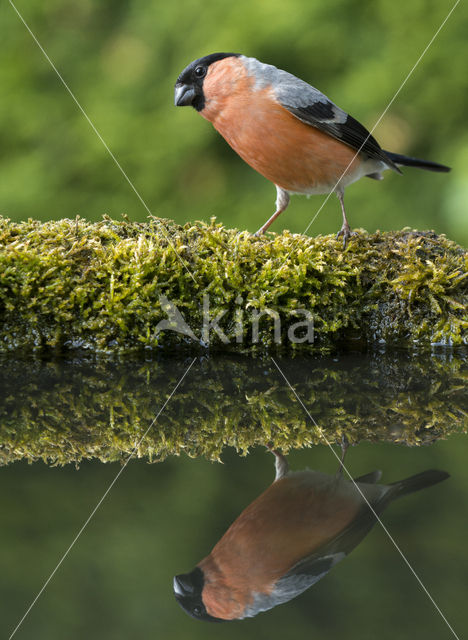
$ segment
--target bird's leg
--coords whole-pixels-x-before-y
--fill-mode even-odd
[[[257,236],[264,234],[268,228],[281,213],[285,211],[289,203],[290,199],[288,192],[284,190],[278,186],[276,186],[277,191],[276,208],[275,212],[266,222],[255,234]]]
[[[351,231],[346,215],[344,204],[344,193],[342,190],[338,190],[337,195],[340,202],[343,218],[343,222],[341,230],[337,233],[336,238],[337,240],[341,236],[343,236],[343,249],[345,249],[349,238],[354,235],[356,235],[356,232]]]
[[[275,481],[279,480],[287,474],[289,470],[289,466],[286,459],[278,450],[274,449],[272,443],[269,443],[265,446],[272,452],[275,457],[275,466],[276,472]]]
[[[342,434],[341,441],[341,452],[340,465],[338,473],[339,476],[342,476],[343,472],[345,455],[350,445],[348,440],[344,434]]]

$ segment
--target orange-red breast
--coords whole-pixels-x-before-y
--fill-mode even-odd
[[[443,471],[428,470],[401,481],[386,485],[377,484],[382,473],[376,471],[354,480],[362,493],[339,473],[333,476],[311,470],[290,472],[285,458],[276,451],[276,478],[272,485],[244,510],[229,528],[207,557],[202,560],[192,572],[174,577],[174,592],[177,600],[187,613],[200,620],[219,621],[251,617],[297,596],[320,579],[364,538],[377,521],[363,495],[376,513],[380,514],[393,500],[437,483],[447,478],[449,474]]]
[[[276,212],[256,233],[262,234],[288,206],[290,194],[321,194],[335,192],[340,200],[344,224],[336,237],[343,236],[344,246],[352,233],[346,218],[343,197],[345,187],[363,176],[381,180],[383,170],[390,169],[400,173],[399,165],[418,167],[434,171],[445,172],[451,170],[443,165],[382,150],[378,143],[365,127],[333,103],[317,89],[289,73],[250,57],[232,53],[215,53],[196,60],[186,67],[177,80],[175,87],[175,106],[191,105],[205,118],[210,121],[233,149],[251,166],[277,186]]]

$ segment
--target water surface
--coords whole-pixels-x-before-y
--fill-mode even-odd
[[[267,487],[274,475],[272,457],[261,444],[269,432],[287,447],[293,442],[320,442],[320,434],[271,361],[207,358],[197,360],[137,451],[143,458],[131,460],[14,637],[19,638],[236,638],[282,638],[290,634],[327,638],[448,638],[453,636],[388,538],[378,525],[352,554],[301,597],[247,621],[212,626],[191,619],[177,606],[172,593],[172,575],[190,570],[210,549],[243,508]],[[0,469],[0,511],[2,547],[0,554],[2,628],[8,637],[114,478],[192,360],[98,361],[88,357],[57,361],[3,358],[0,367],[0,429],[3,461],[46,455],[53,461],[96,455],[113,462],[90,460],[61,468],[18,460]],[[381,468],[384,481],[391,482],[429,468],[446,469],[451,479],[392,504],[383,516],[386,527],[460,637],[468,621],[465,604],[467,567],[466,543],[468,491],[466,428],[466,354],[442,353],[421,358],[402,353],[339,356],[333,359],[283,360],[277,362],[319,427],[334,443],[346,429],[354,440],[366,439],[349,450],[345,463],[354,477]],[[328,445],[321,443],[289,453],[292,468],[311,468],[334,474],[338,463]],[[203,448],[213,456],[220,455],[224,465],[193,455]],[[146,464],[147,454],[162,462]],[[241,458],[235,446],[250,450]]]

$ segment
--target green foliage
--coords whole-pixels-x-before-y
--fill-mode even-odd
[[[288,233],[258,238],[211,222],[178,226],[170,221],[153,218],[147,223],[116,222],[109,219],[93,224],[80,219],[43,223],[32,221],[16,223],[0,218],[0,337],[3,350],[36,349],[59,351],[82,347],[104,352],[125,352],[151,348],[198,347],[205,350],[200,333],[204,320],[204,296],[209,298],[209,320],[222,313],[219,324],[229,341],[226,345],[213,330],[204,341],[212,347],[258,353],[268,350],[325,351],[349,343],[362,346],[379,342],[408,347],[417,343],[425,348],[435,343],[461,345],[466,341],[468,289],[467,252],[449,240],[429,232],[404,231],[396,233],[360,234],[352,239],[345,252],[333,236],[313,238]],[[200,343],[170,329],[159,331],[158,323],[168,318],[161,295],[175,304]],[[298,321],[294,314],[305,309],[314,324],[314,343],[290,341],[288,330]],[[267,309],[278,316],[281,326],[280,342],[274,335],[272,319],[264,318],[258,321],[258,341],[254,334],[254,316]]]
[[[238,1],[230,4],[207,0],[203,4],[189,0],[173,3],[113,0],[69,2],[31,0],[17,7],[154,214],[181,222],[217,216],[225,225],[255,231],[270,215],[275,196],[273,186],[244,164],[208,124],[192,110],[173,107],[173,86],[179,72],[194,58],[215,51],[239,51],[284,68],[314,85],[368,127],[372,128],[454,3],[429,0],[404,3],[351,0]],[[131,220],[145,220],[147,213],[8,2],[0,6],[0,33],[2,37],[0,127],[0,213],[16,220],[38,217],[44,220],[79,214],[98,221],[104,213],[116,218],[124,211]],[[384,148],[442,162],[454,168],[447,176],[405,168],[403,177],[388,173],[382,184],[365,179],[347,189],[347,205],[351,224],[369,229],[433,228],[460,243],[468,243],[468,218],[465,214],[468,189],[466,109],[466,45],[467,3],[460,3],[374,132]],[[302,233],[325,198],[296,198],[274,227]],[[341,224],[339,206],[333,196],[309,229],[312,235],[336,232]]]
[[[320,358],[281,360],[281,367],[317,424],[312,422],[271,361],[238,357],[213,357],[196,363],[161,414],[161,409],[190,363],[171,359],[145,360],[126,358],[122,361],[75,357],[67,361],[17,360],[10,357],[0,360],[0,386],[3,390],[3,401],[0,407],[0,463],[4,464],[23,459],[58,465],[96,458],[104,462],[126,459],[135,449],[134,456],[156,462],[181,453],[217,460],[227,445],[245,454],[252,448],[271,441],[285,452],[327,442],[339,444],[344,433],[351,443],[366,441],[422,445],[468,429],[466,406],[466,350],[446,357],[423,354],[419,356],[377,352],[368,357],[332,359]]]

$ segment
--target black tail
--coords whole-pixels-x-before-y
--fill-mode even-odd
[[[392,488],[389,494],[392,500],[412,493],[431,486],[440,482],[450,477],[448,472],[437,470],[428,470],[389,485]]]
[[[393,152],[385,151],[385,153],[396,165],[409,166],[417,167],[423,169],[438,172],[448,172],[452,169],[450,167],[437,163],[394,153]]]

